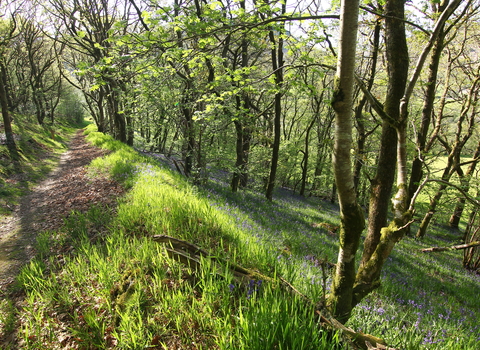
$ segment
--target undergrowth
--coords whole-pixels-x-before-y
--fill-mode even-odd
[[[116,214],[93,207],[86,214],[72,213],[61,231],[41,234],[37,241],[38,256],[18,275],[18,287],[26,292],[25,305],[17,312],[10,302],[0,303],[0,326],[5,331],[14,327],[15,319],[21,323],[19,348],[140,349],[345,349],[338,334],[325,333],[319,327],[311,306],[265,281],[253,279],[246,284],[237,280],[227,267],[212,263],[210,259],[203,259],[198,272],[169,258],[163,246],[150,239],[154,235],[164,234],[187,240],[208,251],[210,255],[254,269],[270,277],[282,277],[315,302],[320,301],[328,291],[331,263],[335,261],[337,240],[336,208],[314,198],[306,199],[279,190],[274,203],[264,200],[261,194],[250,191],[231,194],[222,179],[213,179],[203,187],[195,187],[165,166],[104,135],[89,130],[88,140],[113,152],[94,161],[90,168],[91,176],[98,174],[113,176],[131,189],[127,196],[121,199]],[[382,287],[356,307],[348,326],[361,331],[383,337],[389,345],[402,349],[474,349],[480,339],[477,316],[480,309],[478,298],[480,281],[478,277],[462,269],[459,257],[454,253],[431,255],[420,253],[420,248],[436,242],[433,237],[421,242],[407,238],[399,244],[385,266]]]

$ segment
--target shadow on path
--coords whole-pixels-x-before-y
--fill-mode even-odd
[[[106,154],[105,150],[99,149],[87,143],[82,130],[79,130],[69,143],[68,150],[61,155],[58,166],[50,174],[46,179],[20,200],[20,204],[16,206],[11,216],[5,218],[0,224],[0,290],[13,282],[21,267],[29,261],[35,254],[34,248],[37,236],[40,232],[57,230],[63,225],[63,219],[73,210],[84,212],[94,203],[113,202],[117,196],[124,192],[116,181],[105,179],[90,179],[86,174],[85,166],[89,164],[93,159]]]

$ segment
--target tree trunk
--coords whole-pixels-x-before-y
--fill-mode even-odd
[[[0,82],[0,101],[1,109],[3,120],[6,143],[9,148],[16,149],[15,141],[14,139],[9,110],[8,105],[8,100],[7,95],[4,84]],[[2,82],[5,80],[4,77],[6,73],[5,67],[0,63],[0,74],[2,78],[1,80]]]
[[[273,196],[273,191],[275,187],[276,174],[278,166],[281,132],[282,98],[283,94],[281,90],[283,85],[283,66],[284,62],[283,57],[283,39],[281,35],[278,35],[275,39],[276,33],[272,30],[270,30],[269,35],[270,41],[272,45],[271,54],[272,66],[275,77],[275,86],[277,90],[274,99],[274,140],[272,149],[272,153],[269,176],[266,189],[266,198],[272,202]],[[286,0],[282,5],[282,14],[286,13]]]
[[[382,129],[381,145],[376,175],[372,183],[369,210],[368,232],[365,240],[361,266],[366,265],[372,256],[381,238],[381,229],[386,226],[389,206],[394,182],[397,163],[398,139],[398,129],[396,123],[400,122],[400,102],[405,92],[408,70],[408,51],[406,40],[404,23],[400,20],[404,18],[404,0],[388,0],[385,6],[385,35],[387,62],[388,81],[387,94],[384,105],[384,110],[390,119],[383,122]]]
[[[436,208],[444,192],[447,187],[445,184],[441,184],[436,193],[434,197],[431,199],[428,210],[419,226],[416,236],[418,238],[423,238],[425,235],[430,222],[436,210]],[[448,181],[448,178],[447,180],[444,181]]]
[[[361,234],[364,228],[364,218],[363,213],[357,201],[354,185],[350,150],[352,145],[352,119],[353,91],[359,7],[359,0],[341,0],[341,16],[339,48],[337,62],[337,70],[335,78],[334,95],[332,101],[332,106],[335,112],[335,138],[333,156],[333,165],[340,209],[341,223],[339,237],[339,251],[335,274],[332,283],[331,292],[327,301],[328,306],[332,313],[342,322],[348,320],[352,312],[353,288],[355,280],[355,255],[358,248]]]
[[[390,208],[392,189],[395,177],[396,159],[397,133],[395,129],[387,122],[383,122],[382,127],[382,131],[380,143],[380,151],[377,163],[377,173],[371,184],[370,193],[367,234],[364,244],[363,254],[362,258],[361,265],[365,264],[370,258],[376,248],[381,236],[381,229],[387,225],[387,216]],[[396,111],[390,110],[398,116],[398,107]]]
[[[236,159],[235,168],[231,183],[232,192],[236,192],[239,187],[246,187],[248,180],[247,168],[250,149],[251,130],[248,125],[250,122],[249,112],[251,107],[249,98],[246,91],[242,96],[237,96],[236,100],[237,108],[240,114],[240,119],[234,121],[236,133]],[[248,48],[248,42],[244,34],[241,44],[241,67],[244,68],[248,67],[249,63]],[[241,1],[240,5],[243,10],[245,10],[245,1]]]
[[[237,192],[239,187],[246,187],[248,180],[247,166],[248,162],[248,155],[250,148],[250,132],[248,128],[243,123],[236,119],[234,122],[236,133],[236,159],[235,168],[232,179],[231,184],[231,188],[232,192]]]
[[[437,88],[437,79],[440,60],[444,46],[445,34],[444,27],[443,25],[436,40],[430,58],[430,63],[428,67],[428,77],[424,97],[424,103],[422,113],[421,125],[416,137],[416,150],[414,159],[411,168],[408,195],[408,202],[409,202],[417,190],[423,175],[423,161],[422,163],[423,153],[428,151],[425,147],[431,121]],[[449,2],[445,2],[438,7],[439,13],[441,13]]]
[[[361,173],[364,162],[366,140],[369,134],[365,129],[365,126],[363,116],[363,111],[367,101],[367,97],[365,94],[354,109],[357,132],[357,147],[356,151],[357,155],[355,158],[354,171],[354,183],[357,194],[359,197],[359,186],[361,178]],[[375,23],[372,48],[371,57],[372,57],[371,62],[370,73],[368,78],[367,89],[370,91],[373,85],[376,73],[376,69],[378,57],[378,52],[380,39],[381,21],[378,19]]]
[[[460,197],[457,199],[457,203],[453,212],[449,220],[449,226],[452,228],[458,229],[460,220],[464,210],[466,201],[465,197]],[[460,179],[461,185],[464,191],[468,193],[470,186],[470,180],[475,170],[478,160],[471,163],[465,174],[463,174],[462,168],[458,168],[457,173]],[[474,160],[480,158],[480,141],[473,156]]]
[[[184,160],[185,166],[184,170],[186,176],[190,176],[193,169],[193,164],[195,145],[195,137],[193,125],[192,110],[188,106],[184,106],[182,109],[185,120],[185,124],[184,125],[185,129],[184,133],[186,140],[186,147],[184,155]]]
[[[310,133],[313,127],[316,120],[317,120],[317,116],[314,116],[314,117],[308,126],[306,131],[305,140],[305,146],[303,154],[303,160],[301,184],[300,193],[298,193],[302,196],[304,196],[305,192],[307,177],[308,171],[309,151]]]

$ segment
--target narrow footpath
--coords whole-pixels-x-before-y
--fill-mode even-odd
[[[0,223],[0,297],[5,291],[7,286],[13,283],[21,267],[27,263],[35,254],[34,248],[37,235],[41,232],[58,230],[62,226],[64,218],[73,210],[85,213],[91,205],[96,205],[114,207],[117,198],[124,193],[123,188],[114,180],[102,178],[93,178],[88,176],[85,168],[93,159],[105,155],[107,151],[97,148],[86,142],[83,130],[78,130],[70,142],[67,151],[62,154],[58,165],[47,178],[21,199],[19,204],[13,210],[12,215],[3,219]]]

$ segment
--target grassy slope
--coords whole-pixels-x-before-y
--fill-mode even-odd
[[[147,237],[154,234],[167,234],[188,240],[218,255],[270,275],[281,275],[314,300],[321,300],[323,283],[328,287],[329,277],[322,272],[322,259],[335,262],[337,238],[333,232],[337,221],[336,208],[314,199],[305,199],[280,191],[274,204],[264,200],[262,195],[248,191],[232,194],[219,178],[202,188],[194,187],[165,167],[98,133],[90,133],[89,138],[95,144],[116,151],[92,164],[92,172],[107,172],[132,188],[129,195],[122,200],[115,216],[92,209],[86,216],[72,215],[54,241],[49,233],[42,235],[37,248],[41,255],[19,275],[19,286],[27,292],[27,303],[17,316],[22,320],[22,348],[73,346],[92,348],[142,349],[146,346],[161,349],[331,349],[333,340],[318,331],[309,313],[298,300],[289,299],[266,283],[255,281],[243,288],[230,274],[206,263],[198,275],[166,257],[161,247]],[[422,254],[420,248],[455,239],[439,230],[431,232],[425,241],[403,240],[390,258],[384,272],[384,286],[358,306],[349,324],[353,328],[384,337],[390,345],[404,349],[472,349],[480,339],[478,324],[480,278],[461,269],[460,253]],[[88,232],[101,225],[109,226],[109,234],[99,241],[91,242]],[[77,247],[72,255],[59,254],[66,245]],[[3,318],[4,329],[12,322],[5,311]]]
[[[58,155],[66,149],[68,140],[75,129],[72,126],[62,122],[57,122],[53,129],[55,134],[52,140],[51,126],[40,126],[33,117],[19,116],[16,116],[12,125],[14,133],[16,136],[16,144],[20,155],[20,159],[18,163],[13,162],[9,151],[6,145],[0,145],[0,215],[8,215],[13,205],[17,204],[19,197],[42,179],[51,171],[58,161]]]

